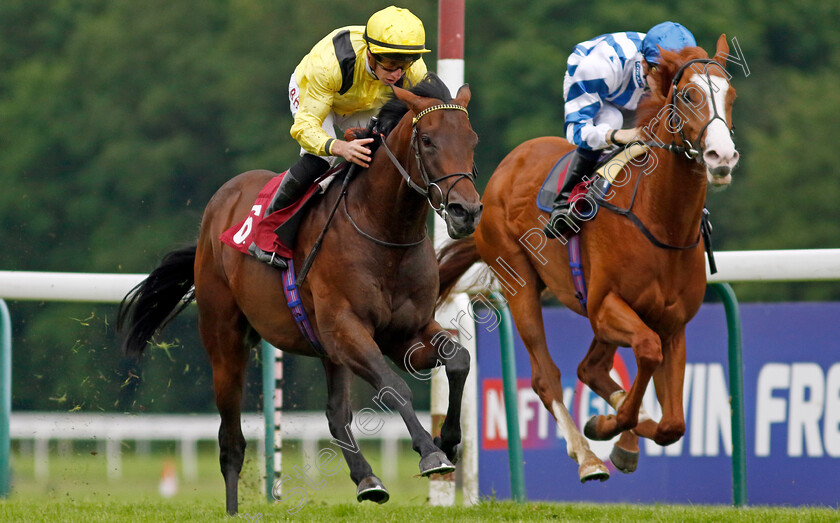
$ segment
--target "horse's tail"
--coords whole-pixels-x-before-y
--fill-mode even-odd
[[[475,240],[473,236],[454,241],[443,246],[438,256],[440,286],[439,287],[439,295],[436,306],[440,306],[446,299],[452,291],[456,283],[473,264],[480,260],[480,256],[477,250]]]
[[[142,353],[149,340],[194,300],[194,265],[197,246],[193,245],[167,253],[161,264],[127,294],[120,304],[117,317],[117,331],[123,331],[124,326],[127,330],[122,347],[123,353],[128,356],[137,357]]]

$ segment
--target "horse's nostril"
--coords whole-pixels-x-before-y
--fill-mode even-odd
[[[468,214],[466,210],[462,205],[455,203],[448,205],[447,212],[455,218],[464,219]]]

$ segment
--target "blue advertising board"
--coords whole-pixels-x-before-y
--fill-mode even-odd
[[[840,496],[840,303],[804,303],[796,304],[741,304],[747,456],[747,493],[749,504],[839,506]],[[664,448],[641,438],[638,470],[626,475],[614,469],[607,458],[614,442],[589,442],[594,452],[606,462],[612,476],[605,482],[579,483],[577,465],[571,460],[551,414],[543,406],[530,384],[530,362],[517,331],[514,335],[518,381],[518,403],[527,496],[533,500],[726,504],[732,503],[731,428],[729,398],[726,319],[722,304],[705,304],[687,328],[687,360],[684,390],[686,434],[679,442]],[[478,329],[479,435],[479,494],[510,499],[507,441],[498,332],[485,325]],[[562,308],[548,308],[543,311],[550,351],[563,376],[564,402],[580,428],[592,414],[613,412],[610,406],[576,379],[576,369],[593,338],[588,320]],[[613,375],[627,390],[635,374],[634,358],[630,348],[619,348]],[[651,385],[644,399],[644,409],[656,419],[660,416]]]

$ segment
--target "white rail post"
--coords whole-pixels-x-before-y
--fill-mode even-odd
[[[468,352],[470,356],[470,370],[467,378],[463,395],[461,417],[463,452],[461,460],[463,499],[464,505],[469,506],[477,504],[479,500],[478,483],[478,416],[477,409],[478,397],[476,324],[468,314],[468,321],[463,323],[460,339],[461,344]],[[463,292],[454,297],[453,303],[458,311],[470,311],[470,297]]]

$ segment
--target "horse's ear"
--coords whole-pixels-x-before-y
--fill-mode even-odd
[[[671,63],[666,61],[663,57],[659,65],[653,65],[646,61],[643,66],[647,75],[646,78],[647,85],[651,93],[657,97],[667,96],[673,72],[671,69]],[[670,51],[664,51],[667,53]]]
[[[656,66],[655,83],[659,91],[654,91],[653,87],[651,88],[652,92],[659,92],[663,96],[667,96],[671,86],[673,79],[679,68],[679,66],[683,61],[679,52],[672,51],[659,47],[660,53],[660,63]]]
[[[649,68],[647,73],[646,80],[648,87],[652,93],[661,94],[661,82],[660,84],[661,75],[658,67],[654,66]],[[650,66],[645,65],[645,69]]]
[[[729,48],[727,40],[725,34],[721,34],[717,42],[716,51],[714,58],[715,61],[725,68],[726,64],[726,59],[729,55]]]
[[[409,91],[396,86],[392,86],[395,96],[400,100],[407,104],[407,106],[416,114],[423,110],[420,106],[422,98]]]
[[[471,97],[471,92],[468,84],[463,84],[459,89],[454,100],[455,103],[464,107],[467,107]]]

